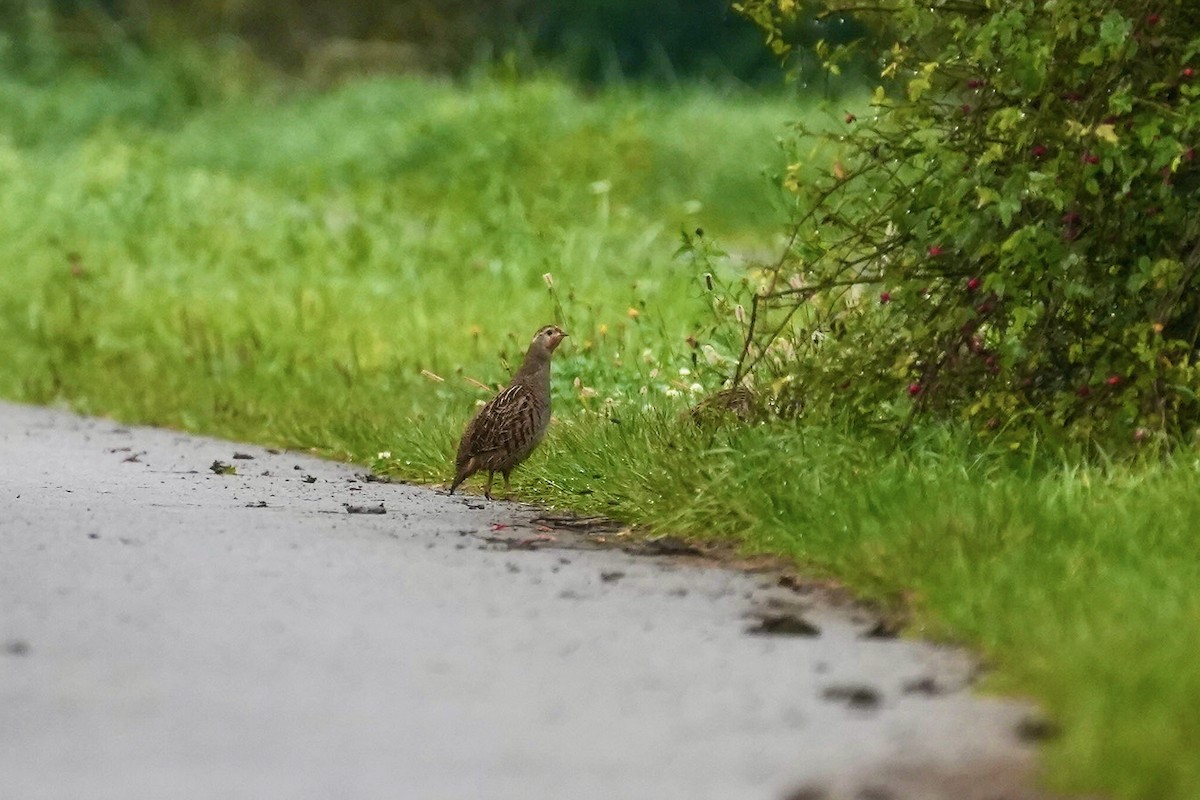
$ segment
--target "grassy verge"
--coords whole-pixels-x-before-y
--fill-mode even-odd
[[[1139,465],[1079,466],[1047,454],[1021,462],[949,433],[931,431],[897,452],[840,430],[768,426],[698,430],[678,417],[698,388],[687,337],[707,329],[714,301],[698,271],[736,276],[735,260],[700,266],[676,254],[680,230],[702,227],[732,249],[771,249],[782,220],[762,173],[782,166],[772,139],[800,109],[789,100],[717,95],[699,90],[610,92],[586,99],[555,80],[481,81],[467,88],[416,80],[363,83],[325,94],[266,100],[254,94],[187,107],[169,101],[176,88],[129,87],[84,80],[45,90],[0,84],[0,393],[36,402],[64,402],[87,412],[321,451],[430,481],[446,480],[456,436],[485,385],[503,381],[536,326],[557,317],[574,335],[556,363],[557,424],[516,483],[525,499],[606,513],[786,555],[885,601],[909,603],[919,632],[972,644],[996,666],[995,688],[1037,697],[1064,729],[1047,750],[1047,779],[1055,788],[1161,800],[1200,798],[1200,675],[1190,664],[1200,648],[1200,463],[1190,456]]]

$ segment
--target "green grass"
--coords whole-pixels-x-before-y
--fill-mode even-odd
[[[698,273],[709,268],[732,280],[738,263],[699,264],[677,252],[680,230],[701,227],[731,250],[771,252],[783,220],[765,175],[783,166],[774,139],[802,109],[794,100],[722,94],[697,89],[608,91],[587,98],[554,79],[452,85],[424,80],[374,81],[322,94],[247,94],[181,102],[177,80],[133,84],[73,78],[52,89],[0,84],[0,395],[232,437],[307,448],[429,481],[446,481],[457,433],[484,392],[467,380],[500,383],[537,326],[558,318],[573,334],[555,362],[556,422],[546,443],[515,478],[523,499],[617,516],[786,556],[884,602],[908,604],[917,633],[969,643],[995,667],[990,688],[1035,697],[1064,729],[1046,750],[1046,781],[1055,788],[1158,800],[1200,799],[1200,591],[1200,464],[1193,453],[1137,464],[1079,465],[1048,453],[1020,461],[953,432],[921,431],[900,450],[835,429],[779,425],[700,429],[679,419],[700,377],[685,337],[708,330],[713,299]]]
[[[772,137],[792,111],[786,103],[683,92],[661,97],[630,93],[583,100],[560,82],[488,83],[469,90],[414,80],[364,84],[267,107],[248,101],[218,105],[169,128],[99,122],[86,136],[20,146],[0,141],[0,170],[9,189],[0,200],[5,272],[19,290],[0,297],[4,340],[38,345],[15,347],[7,392],[46,400],[60,395],[107,411],[116,407],[95,375],[121,375],[130,386],[154,386],[138,405],[161,423],[206,427],[207,410],[229,403],[248,436],[287,417],[312,437],[312,409],[362,401],[398,421],[468,403],[477,392],[462,379],[430,388],[419,370],[498,381],[497,352],[513,357],[562,304],[578,349],[594,356],[568,361],[563,377],[590,381],[625,371],[608,358],[622,351],[671,350],[708,315],[694,268],[674,255],[680,230],[702,224],[732,241],[760,238],[780,225],[762,171],[782,161]],[[72,278],[70,256],[78,253],[83,274]],[[627,309],[653,309],[633,323]],[[558,296],[546,291],[545,274],[552,274]]]

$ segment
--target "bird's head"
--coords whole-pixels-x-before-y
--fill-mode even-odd
[[[533,339],[532,345],[543,347],[547,352],[552,353],[568,334],[556,325],[547,325],[538,330]]]

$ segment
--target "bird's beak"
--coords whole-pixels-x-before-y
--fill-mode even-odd
[[[565,332],[560,331],[553,339],[550,346],[551,351],[555,350],[558,347],[562,340],[569,335]]]

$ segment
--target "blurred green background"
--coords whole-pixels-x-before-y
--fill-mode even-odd
[[[116,65],[137,51],[189,43],[246,50],[261,62],[308,80],[327,81],[365,72],[414,71],[458,74],[499,56],[541,64],[554,63],[556,70],[590,83],[635,79],[670,81],[697,79],[778,85],[782,74],[760,31],[723,0],[398,0],[350,0],[346,2],[274,2],[259,0],[7,0],[0,8],[4,65],[44,78],[68,61],[90,60],[94,64]],[[823,20],[804,15],[790,34],[792,41],[841,40],[858,30],[842,18]],[[794,66],[811,71],[806,48],[801,47]]]

